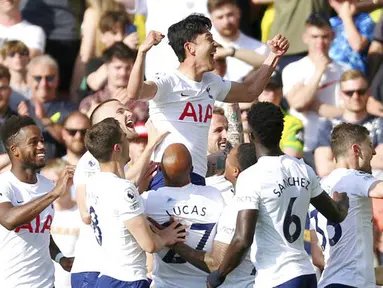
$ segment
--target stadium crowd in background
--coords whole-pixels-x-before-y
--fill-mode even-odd
[[[105,287],[191,287],[293,287],[374,288],[383,285],[383,68],[383,0],[0,0],[0,287],[56,288]]]

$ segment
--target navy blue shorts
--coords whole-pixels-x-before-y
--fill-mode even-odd
[[[71,276],[71,287],[74,288],[91,288],[95,287],[99,274],[99,272],[82,272],[80,273],[72,273]]]
[[[275,287],[276,288],[317,288],[317,282],[316,275],[314,274],[311,274],[307,275],[303,275],[292,279],[282,284]]]
[[[341,284],[331,284],[329,285],[328,285],[324,288],[357,288],[355,287]]]
[[[149,186],[149,190],[156,190],[160,188],[165,186],[163,173],[158,169],[157,168],[157,173],[152,180]],[[205,178],[195,173],[191,173],[190,175],[191,179],[191,183],[196,184],[194,185],[206,186]]]
[[[133,281],[131,282],[125,281],[121,281],[105,275],[101,275],[103,276],[99,277],[96,283],[95,288],[149,288],[149,283],[146,279],[144,280]]]

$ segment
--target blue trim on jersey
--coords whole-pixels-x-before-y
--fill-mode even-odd
[[[103,276],[99,277],[96,283],[95,288],[149,288],[149,283],[147,279],[135,281],[121,281],[105,275],[101,275]]]
[[[80,273],[72,273],[71,276],[71,287],[74,288],[94,288],[100,273],[98,272],[82,272]]]
[[[310,275],[305,275],[299,276],[288,281],[284,283],[274,287],[275,288],[304,288],[317,288],[317,282],[316,275],[314,274],[308,274]]]
[[[160,188],[165,186],[164,181],[164,177],[162,172],[158,169],[157,168],[157,173],[152,180],[149,186],[149,189],[147,190],[156,190]],[[192,184],[202,186],[206,186],[205,178],[195,173],[191,173],[190,175]]]

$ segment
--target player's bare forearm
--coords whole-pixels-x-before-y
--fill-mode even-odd
[[[326,218],[332,222],[339,223],[343,221],[346,217],[348,212],[349,204],[349,200],[344,198],[338,199],[340,200],[334,201],[324,190],[320,195],[316,197],[311,199],[311,204]]]
[[[57,254],[61,252],[59,248],[55,242],[52,236],[50,236],[50,243],[49,248],[51,259],[55,260],[55,258],[57,255]]]
[[[134,185],[138,186],[148,169],[150,162],[151,155],[154,150],[155,146],[151,145],[147,145],[146,147],[134,165],[129,169],[128,170],[125,175],[127,179],[133,183]]]
[[[270,52],[266,59],[263,63],[258,70],[251,74],[247,79],[245,83],[248,87],[248,96],[246,100],[240,102],[251,102],[257,100],[259,95],[261,94],[268,82],[272,73],[273,73],[279,61],[280,57],[277,57],[274,53]]]
[[[206,251],[194,249],[185,244],[181,243],[178,243],[172,247],[172,250],[182,257],[183,258],[188,262],[199,269],[200,269],[208,273],[209,273],[214,270],[215,265],[212,265],[213,269],[209,267],[208,263],[204,262],[207,260],[211,263],[215,261],[210,257],[206,257],[208,253]]]
[[[222,276],[225,277],[239,265],[245,256],[253,241],[256,223],[257,222],[258,210],[243,210],[238,212],[235,234],[232,241],[227,250],[225,257],[220,266],[219,271]]]
[[[13,230],[22,225],[30,223],[34,219],[47,207],[55,200],[59,197],[51,192],[49,192],[43,196],[36,199],[23,205],[18,206],[14,206],[9,202],[0,203],[0,224],[8,230]]]
[[[232,146],[233,147],[234,147],[244,142],[243,125],[242,127],[241,113],[240,108],[238,103],[231,103],[226,105],[226,109],[225,113],[228,120],[228,140]]]
[[[369,42],[368,39],[361,35],[357,28],[356,28],[352,15],[347,16],[349,17],[343,17],[343,19],[342,19],[345,29],[347,40],[352,49],[357,52],[362,52],[367,46]]]
[[[144,72],[146,53],[139,50],[134,64],[130,75],[129,82],[127,88],[127,98],[125,102],[127,102],[130,100],[140,100],[143,91],[144,81]]]

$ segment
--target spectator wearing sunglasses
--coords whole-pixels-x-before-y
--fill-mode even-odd
[[[63,124],[62,136],[64,143],[66,147],[66,154],[61,158],[71,165],[76,166],[79,160],[86,151],[85,144],[84,140],[87,129],[91,126],[89,118],[85,115],[78,111],[74,111],[66,118]]]
[[[27,76],[28,86],[31,90],[31,100],[23,101],[18,105],[18,115],[27,115],[33,118],[42,131],[45,139],[46,153],[46,159],[50,159],[63,156],[65,153],[65,147],[63,146],[62,131],[62,124],[70,113],[76,110],[76,107],[68,101],[57,99],[57,89],[59,81],[58,68],[57,62],[50,55],[43,55],[33,58],[27,66],[28,72]]]
[[[377,154],[372,158],[371,165],[373,172],[377,173],[383,169],[383,118],[378,118],[367,113],[367,103],[369,96],[368,81],[364,74],[358,70],[348,70],[342,76],[340,82],[340,96],[344,103],[344,112],[340,117],[322,122],[318,130],[318,145],[315,150],[314,157],[317,174],[322,177],[328,175],[335,167],[334,157],[330,147],[330,137],[332,129],[339,124],[344,122],[363,125],[369,130],[373,147]]]
[[[12,40],[4,44],[0,52],[3,62],[2,62],[9,70],[11,76],[10,85],[12,89],[11,97],[9,102],[9,106],[12,110],[16,112],[18,104],[22,101],[30,98],[31,92],[27,84],[27,66],[30,60],[28,47],[22,42],[17,40]]]

